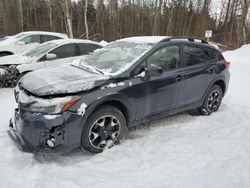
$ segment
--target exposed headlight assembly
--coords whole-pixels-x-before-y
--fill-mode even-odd
[[[45,99],[27,95],[25,92],[20,90],[19,93],[18,100],[20,105],[21,105],[26,109],[33,112],[37,112],[49,114],[57,114],[61,112],[63,112],[67,110],[81,98],[78,96],[72,96],[53,98],[49,99]]]

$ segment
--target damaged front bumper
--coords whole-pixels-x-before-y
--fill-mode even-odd
[[[10,120],[8,133],[11,139],[12,139],[19,149],[25,152],[36,152],[43,153],[60,154],[74,149],[81,146],[81,135],[83,127],[87,118],[86,116],[80,116],[72,112],[66,111],[61,114],[57,115],[46,115],[39,113],[34,113],[26,111],[19,108],[15,110],[15,114],[14,118]]]

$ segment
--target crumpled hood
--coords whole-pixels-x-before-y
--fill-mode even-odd
[[[21,87],[34,94],[38,96],[43,96],[59,94],[67,94],[74,93],[82,91],[86,91],[95,87],[100,86],[106,82],[110,77],[106,75],[102,75],[95,73],[90,72],[74,66],[72,65],[65,65],[63,66],[45,69],[43,69],[29,73],[22,78],[19,83]]]
[[[21,54],[14,54],[16,55],[12,55],[1,57],[0,60],[0,65],[12,65],[31,63],[33,59],[31,57],[25,56]]]

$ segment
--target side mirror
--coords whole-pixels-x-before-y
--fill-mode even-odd
[[[163,71],[164,70],[160,67],[156,65],[152,64],[151,63],[146,71],[145,78],[146,79],[147,79],[152,76],[158,76],[162,75]]]
[[[16,44],[20,46],[24,46],[25,44],[25,42],[23,41],[18,41]]]
[[[47,55],[46,53],[46,60],[52,60],[57,59],[57,55],[56,54],[52,54],[48,53]]]

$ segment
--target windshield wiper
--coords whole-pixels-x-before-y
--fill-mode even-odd
[[[104,74],[103,71],[102,71],[99,69],[93,66],[82,64],[80,63],[79,65],[89,70],[91,70],[95,72],[100,72],[98,73]]]
[[[80,64],[78,65],[70,64],[75,67],[76,67],[89,71],[93,72],[98,73],[104,74],[101,70],[95,67],[87,65]]]

